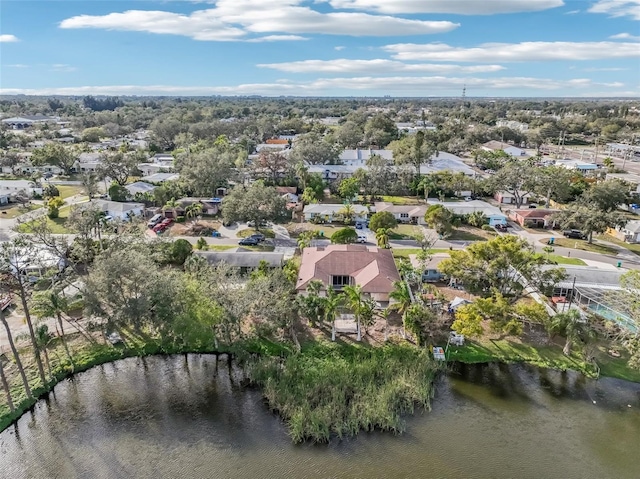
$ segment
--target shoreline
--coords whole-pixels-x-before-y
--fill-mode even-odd
[[[61,381],[72,378],[77,374],[87,371],[92,368],[124,359],[157,356],[166,356],[196,354],[209,355],[227,355],[241,358],[245,355],[257,355],[271,357],[282,357],[283,353],[292,351],[285,345],[264,340],[259,340],[245,343],[245,349],[229,348],[212,349],[195,346],[184,346],[169,348],[160,343],[148,342],[137,348],[118,348],[101,344],[85,362],[76,361],[76,368],[74,372],[67,370],[54,372],[54,378],[44,387],[33,388],[33,400],[25,399],[15,404],[15,411],[0,415],[0,433],[15,424],[22,416],[32,410],[39,401],[45,399]],[[450,356],[446,363],[447,366],[454,363],[469,364],[528,364],[539,368],[560,371],[571,370],[589,379],[598,380],[598,376],[589,374],[587,371],[576,368],[561,367],[559,364],[551,365],[514,356],[500,358],[490,355],[485,357],[467,358]],[[608,377],[633,383],[640,383],[640,380],[635,380],[618,375],[601,372],[599,377]],[[419,348],[411,346],[399,346],[394,344],[389,347],[410,348],[419,352]],[[314,342],[310,348],[303,348],[303,351],[313,349],[313,345],[322,345],[322,342]],[[269,405],[270,409],[275,409],[273,405]],[[283,420],[288,419],[280,415]]]

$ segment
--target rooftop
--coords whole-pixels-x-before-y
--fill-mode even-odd
[[[348,276],[352,277],[356,285],[361,286],[364,293],[388,293],[393,290],[393,282],[401,280],[390,250],[364,245],[331,245],[324,247],[308,247],[303,250],[302,259],[296,289],[305,290],[311,280],[320,280],[326,285],[332,284],[332,276]]]

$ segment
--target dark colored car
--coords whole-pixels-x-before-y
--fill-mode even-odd
[[[568,238],[577,239],[586,239],[587,237],[582,231],[575,229],[571,229],[573,230],[569,230],[563,231],[563,235]]]
[[[263,242],[266,238],[264,234],[260,233],[256,233],[249,236],[249,238],[253,238],[257,240],[259,242]]]
[[[357,223],[355,226],[356,229],[363,229],[364,227],[365,226],[361,223]]]
[[[256,239],[252,237],[246,237],[248,238],[241,239],[238,244],[244,246],[254,246],[258,245],[259,241]]]

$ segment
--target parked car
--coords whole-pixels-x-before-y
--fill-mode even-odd
[[[151,218],[147,224],[149,228],[152,228],[162,221],[164,217],[163,216],[162,214],[156,214]]]
[[[261,221],[259,225],[261,227],[266,227],[268,226],[268,222],[264,221]],[[253,221],[248,221],[247,224],[248,227],[255,227],[255,222]]]
[[[357,243],[366,243],[367,241],[367,237],[364,235],[358,235]]]
[[[160,224],[155,225],[151,230],[157,234],[159,234],[161,233],[167,229],[167,226],[160,223]]]
[[[528,205],[528,208],[533,209],[537,208],[539,206],[537,205],[538,204],[532,203]]]
[[[175,222],[174,221],[172,218],[166,218],[160,222],[160,224],[165,226],[168,227]]]
[[[504,224],[497,224],[493,227],[497,230],[501,232],[506,232],[508,228],[508,226]]]
[[[247,237],[240,240],[238,244],[244,246],[255,246],[259,244],[259,241],[255,238],[251,237]]]
[[[569,230],[563,231],[563,235],[568,238],[577,239],[587,239],[587,235],[586,235],[580,230],[574,229]]]
[[[266,238],[264,234],[260,233],[255,233],[248,237],[250,238],[254,238],[259,242],[263,242]]]
[[[360,230],[364,229],[364,226],[366,226],[362,223],[357,223],[355,226],[355,228]]]

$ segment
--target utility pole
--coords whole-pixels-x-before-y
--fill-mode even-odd
[[[598,151],[599,141],[598,143],[599,137],[597,137],[595,143],[595,151],[594,160],[594,164],[597,164],[598,155]]]

